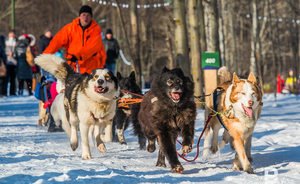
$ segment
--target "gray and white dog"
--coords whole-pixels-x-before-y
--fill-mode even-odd
[[[58,79],[65,83],[65,91],[63,100],[64,108],[61,112],[64,113],[61,117],[67,117],[60,119],[64,119],[69,122],[62,122],[70,125],[70,143],[73,150],[77,150],[78,144],[77,131],[79,125],[82,145],[82,159],[91,159],[91,154],[89,144],[88,133],[92,130],[97,143],[97,147],[100,152],[105,152],[106,150],[104,142],[112,141],[112,120],[115,114],[116,104],[115,97],[118,96],[119,91],[118,86],[117,79],[112,72],[106,69],[96,69],[90,74],[81,74],[75,73],[71,67],[61,58],[50,54],[44,54],[39,56],[35,59],[35,63],[40,66],[45,70],[54,75]]]

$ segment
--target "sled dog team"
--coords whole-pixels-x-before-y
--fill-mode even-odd
[[[176,148],[176,140],[179,134],[182,138],[182,153],[189,153],[193,145],[196,114],[196,105],[194,101],[194,85],[191,79],[185,75],[179,67],[171,70],[166,68],[152,81],[151,88],[144,96],[141,103],[127,106],[118,106],[115,99],[132,98],[142,94],[141,90],[136,83],[135,76],[133,72],[127,77],[123,77],[120,73],[114,74],[106,69],[96,69],[90,74],[78,74],[62,59],[56,56],[48,54],[44,54],[36,57],[35,62],[45,70],[49,72],[65,84],[65,92],[58,95],[53,103],[51,110],[53,118],[57,124],[61,124],[69,138],[72,150],[76,150],[78,146],[78,132],[80,133],[82,153],[82,159],[91,159],[91,155],[88,136],[93,135],[98,150],[102,153],[106,151],[105,143],[114,140],[118,141],[122,144],[126,144],[124,132],[131,121],[134,132],[138,139],[140,149],[145,149],[149,152],[154,152],[158,145],[158,156],[156,166],[166,167],[166,159],[171,167],[172,172],[182,173],[184,169],[178,159]],[[251,141],[254,128],[262,110],[262,91],[259,83],[254,75],[250,73],[247,79],[241,79],[235,74],[231,75],[224,66],[218,72],[219,82],[218,89],[218,95],[210,95],[208,102],[206,118],[217,111],[225,128],[221,143],[218,142],[218,133],[222,125],[216,116],[212,117],[205,132],[204,148],[203,155],[215,153],[229,141],[236,153],[233,163],[233,169],[253,173],[251,151]]]

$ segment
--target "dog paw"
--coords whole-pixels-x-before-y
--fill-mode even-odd
[[[75,151],[78,147],[78,143],[71,143],[70,145],[72,150]]]
[[[82,159],[85,160],[90,160],[91,159],[91,155],[88,153],[82,153]]]
[[[249,174],[254,174],[254,171],[252,167],[250,166],[252,165],[247,165],[249,166],[245,166],[247,167],[243,170]]]
[[[153,144],[148,144],[147,149],[148,152],[153,153],[156,149],[155,145]]]
[[[232,169],[236,171],[241,171],[242,169],[238,163],[234,162],[233,163]]]
[[[119,143],[122,145],[126,145],[128,144],[124,141]]]
[[[249,174],[254,174],[254,172],[253,168],[250,167],[250,168],[244,171],[247,172]]]
[[[182,153],[185,154],[190,153],[192,150],[192,146],[188,146],[186,145],[182,147]]]
[[[184,170],[184,168],[180,165],[176,165],[174,168],[173,166],[171,171],[174,173],[177,173],[182,174]]]
[[[202,156],[203,156],[203,159],[208,159],[210,154],[210,152],[208,148],[204,148]]]
[[[165,163],[157,162],[156,166],[159,167],[166,167],[166,164]]]
[[[99,146],[97,147],[100,153],[105,153],[106,151],[106,149],[105,144],[101,143],[103,144],[99,144]]]
[[[146,148],[146,139],[144,138],[140,138],[139,136],[139,140],[140,150],[145,150]]]
[[[146,145],[144,144],[140,144],[140,150],[146,150]]]
[[[218,146],[211,146],[211,148],[210,149],[213,154],[215,154],[218,150]]]

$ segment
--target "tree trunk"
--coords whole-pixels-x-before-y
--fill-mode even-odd
[[[219,1],[220,5],[220,8],[219,13],[220,11],[219,20],[219,31],[220,47],[220,52],[221,66],[227,66],[226,63],[226,52],[225,41],[224,24],[224,9],[225,9],[224,7],[225,3],[221,0]]]
[[[257,70],[260,81],[263,86],[264,82],[264,78],[263,76],[265,56],[263,48],[263,43],[266,43],[265,37],[266,33],[267,23],[267,19],[264,18],[262,23],[260,27],[259,33],[259,37],[257,45],[257,50],[259,55],[258,56],[257,64],[258,66],[258,70]],[[264,2],[264,8],[263,13],[264,17],[268,17],[268,9],[267,2]]]
[[[134,49],[133,56],[133,70],[135,71],[137,79],[137,83],[138,83],[140,87],[142,87],[141,70],[140,48],[139,27],[138,23],[137,8],[137,0],[130,0],[130,15],[131,33],[131,44],[132,44]]]
[[[208,30],[208,38],[207,51],[214,52],[219,52],[219,45],[218,26],[218,7],[217,0],[209,0],[211,1],[207,2],[207,16],[209,21]]]
[[[206,36],[205,27],[205,21],[204,10],[203,1],[201,0],[198,1],[199,5],[198,4],[199,8],[199,23],[200,39],[200,46],[201,52],[203,52],[207,50]]]
[[[168,60],[169,60],[168,64],[169,62],[168,66],[171,70],[172,69],[176,67],[173,51],[174,50],[172,40],[172,36],[173,36],[171,32],[171,26],[168,24],[166,27],[166,34],[167,32],[166,39],[166,43],[168,50]]]
[[[293,21],[290,26],[291,26],[291,29],[289,30],[293,30],[295,31],[291,31],[291,43],[293,56],[294,60],[293,62],[295,63],[293,64],[294,68],[295,76],[298,80],[299,68],[299,26],[297,22],[295,21]],[[291,8],[293,9],[292,16],[294,20],[297,20],[297,13],[299,6],[299,2],[294,0],[293,0],[291,6],[292,6]],[[293,85],[296,86],[296,84]]]
[[[257,75],[256,64],[257,64],[256,51],[257,38],[258,32],[258,25],[257,8],[257,0],[253,0],[251,1],[252,9],[252,25],[251,42],[251,48],[250,65],[250,72],[252,72],[256,75]]]
[[[16,23],[15,18],[15,0],[11,0],[11,29],[15,29],[15,21]]]
[[[176,57],[177,67],[180,66],[186,75],[190,75],[188,53],[187,33],[186,25],[185,10],[185,0],[174,0],[173,3],[174,3],[173,8],[174,12],[175,28],[175,48],[176,54],[175,52]]]
[[[193,87],[195,88],[194,93],[197,97],[202,95],[201,90],[202,92],[202,84],[200,78],[202,71],[201,72],[200,59],[200,51],[199,32],[199,27],[198,22],[199,22],[197,14],[197,0],[188,0],[188,11],[189,29],[190,33],[189,40],[190,46],[191,52],[190,50],[191,66],[191,71],[195,86]]]
[[[270,41],[272,41],[271,45],[272,49],[271,48],[272,59],[273,69],[270,71],[273,71],[273,74],[274,76],[272,84],[275,98],[276,101],[277,94],[276,81],[277,75],[278,69],[277,71],[277,66],[276,62],[278,58],[276,52],[275,48],[276,49],[274,45],[276,44],[274,39],[275,35],[273,31],[274,29],[274,27],[272,27],[272,17],[270,7],[271,2],[272,4],[272,0],[268,0],[267,4],[269,17],[270,19],[270,36],[272,40]]]
[[[87,4],[87,0],[81,0],[82,4],[82,5],[86,5]]]

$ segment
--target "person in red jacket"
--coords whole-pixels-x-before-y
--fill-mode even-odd
[[[278,74],[277,77],[277,93],[282,93],[282,89],[283,90],[285,85],[285,81],[284,80],[280,74]]]
[[[62,48],[65,48],[65,55],[67,62],[76,72],[81,73],[91,73],[93,69],[100,68],[104,68],[106,59],[106,54],[104,46],[102,42],[101,29],[99,25],[92,18],[93,15],[91,6],[85,5],[80,8],[79,17],[75,18],[72,22],[64,26],[53,38],[48,46],[43,53],[48,54],[53,54]]]

